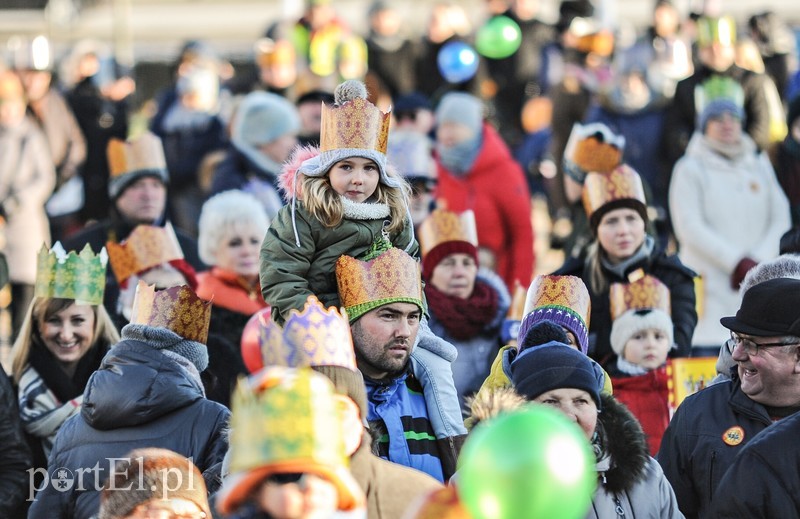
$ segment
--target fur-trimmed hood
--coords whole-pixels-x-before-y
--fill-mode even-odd
[[[617,401],[613,396],[601,393],[602,411],[598,416],[599,422],[602,426],[602,435],[606,457],[598,462],[598,470],[602,484],[608,492],[613,493],[627,492],[646,477],[646,467],[650,458],[645,435],[639,423],[626,407]],[[605,470],[606,461],[610,461],[610,467]]]
[[[301,183],[296,180],[300,173],[299,170],[304,161],[319,156],[320,152],[319,147],[309,145],[307,146],[296,146],[293,150],[288,160],[284,163],[281,173],[278,178],[278,186],[283,192],[285,201],[289,203],[293,198],[302,199],[302,195],[300,192]]]

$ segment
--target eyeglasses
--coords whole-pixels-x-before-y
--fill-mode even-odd
[[[800,343],[796,342],[791,342],[787,343],[783,342],[765,343],[757,343],[750,339],[743,337],[735,332],[731,332],[731,339],[727,342],[728,350],[732,353],[736,346],[741,346],[748,355],[757,356],[762,348],[766,348],[795,345]]]

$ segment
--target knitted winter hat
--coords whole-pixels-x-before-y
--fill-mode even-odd
[[[199,342],[185,339],[173,331],[166,328],[152,326],[141,324],[127,324],[122,329],[121,333],[122,339],[131,339],[145,342],[154,349],[170,351],[183,357],[191,362],[196,368],[199,374],[208,368],[209,359],[207,347]]]
[[[657,329],[663,332],[667,335],[670,345],[673,345],[673,324],[669,315],[661,309],[632,309],[622,314],[613,321],[610,337],[610,342],[613,350],[616,354],[622,356],[625,345],[635,333],[648,329]]]
[[[743,107],[732,100],[720,98],[712,101],[706,106],[700,114],[698,120],[698,128],[704,132],[710,119],[720,117],[727,112],[743,122],[745,115]]]
[[[467,254],[478,264],[478,246],[477,228],[473,210],[468,210],[461,213],[456,213],[442,209],[436,209],[419,225],[418,236],[422,258],[422,269],[423,279],[430,280],[434,270],[439,263],[449,255],[458,253]]]
[[[232,129],[231,142],[239,149],[246,149],[271,142],[285,135],[296,133],[300,130],[300,119],[295,106],[286,99],[274,93],[262,92],[252,92],[245,97],[237,109]]]
[[[591,309],[591,300],[588,290],[582,280],[576,276],[539,275],[535,278],[528,289],[525,306],[523,312],[524,317],[520,324],[518,332],[518,343],[522,343],[531,328],[539,322],[546,320],[557,324],[573,333],[582,352],[586,354],[589,346],[588,331]]]
[[[167,185],[169,177],[161,139],[150,132],[146,132],[136,139],[131,139],[124,141],[114,138],[109,141],[107,147],[107,154],[110,176],[108,183],[108,194],[113,201],[128,187],[140,178],[149,177],[155,178]]]
[[[320,141],[320,154],[303,161],[297,172],[310,177],[319,177],[325,175],[335,163],[350,157],[361,157],[374,161],[379,167],[381,183],[390,187],[399,187],[400,183],[387,172],[386,150],[388,138],[390,117],[367,100],[367,91],[363,81],[349,80],[338,85],[334,92],[335,104],[331,106],[323,104]]]
[[[203,476],[191,460],[167,449],[155,448],[144,448],[131,451],[124,458],[118,458],[114,470],[101,491],[100,502],[99,519],[120,519],[129,516],[137,506],[149,501],[173,499],[183,499],[194,503],[210,518],[211,513],[207,498],[207,491]]]
[[[519,336],[518,341],[518,348],[520,352],[527,349],[552,342],[556,342],[568,344],[568,337],[562,326],[550,320],[543,320],[538,322],[528,329],[524,335]]]
[[[517,392],[531,400],[548,391],[564,388],[571,388],[583,390],[590,394],[599,409],[601,408],[600,393],[603,378],[602,373],[598,374],[590,359],[584,354],[564,344],[553,342],[523,351],[511,362],[511,381]]]
[[[449,92],[442,97],[436,109],[435,118],[437,125],[449,122],[462,124],[472,130],[473,134],[477,134],[482,129],[484,107],[482,101],[478,98],[470,94],[463,92]]]

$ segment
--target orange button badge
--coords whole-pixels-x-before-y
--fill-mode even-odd
[[[722,438],[725,444],[731,446],[735,446],[740,444],[744,440],[745,434],[743,429],[739,426],[733,426],[728,429],[723,433]]]

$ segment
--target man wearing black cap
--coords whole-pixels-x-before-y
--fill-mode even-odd
[[[664,435],[657,458],[675,491],[681,511],[688,517],[709,517],[712,495],[719,486],[721,494],[729,494],[720,485],[721,478],[736,456],[753,437],[773,423],[800,410],[800,279],[777,278],[755,285],[746,292],[736,316],[721,318],[720,323],[731,331],[732,358],[738,366],[731,373],[731,380],[711,386],[688,398],[680,405]]]

